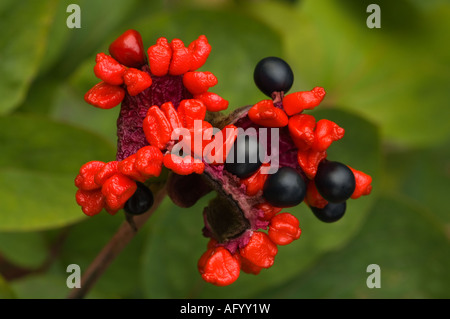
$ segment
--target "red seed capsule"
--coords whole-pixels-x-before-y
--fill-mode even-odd
[[[183,75],[183,84],[190,93],[194,95],[204,93],[211,87],[215,86],[218,82],[217,78],[210,72],[188,72]]]
[[[141,182],[145,182],[148,177],[144,175],[137,169],[135,165],[137,156],[136,153],[131,155],[119,162],[118,167],[118,171],[122,174],[129,177],[134,180]]]
[[[202,277],[205,281],[218,286],[224,286],[229,285],[238,279],[240,272],[240,261],[238,256],[232,255],[225,247],[209,248],[200,258],[198,262],[198,269]]]
[[[289,120],[288,126],[291,137],[298,149],[302,151],[306,150],[310,148],[314,141],[314,129],[316,124],[315,119],[313,116],[305,114],[300,114],[298,115],[292,116]]]
[[[136,159],[134,165],[138,172],[148,178],[153,176],[156,177],[160,175],[162,168],[163,159],[163,155],[161,151],[157,148],[153,146],[147,146],[140,149],[136,154]]]
[[[308,182],[306,195],[305,200],[305,202],[310,206],[322,209],[323,208],[328,204],[328,201],[321,196],[316,187],[315,182],[313,179]]]
[[[356,170],[349,166],[355,177],[356,186],[354,191],[352,195],[351,196],[352,199],[356,199],[362,196],[371,194],[372,188],[372,178],[371,176],[364,173],[362,171]]]
[[[311,147],[318,151],[325,151],[332,143],[332,142],[336,141],[340,139],[344,136],[345,130],[337,125],[337,124],[331,121],[324,119],[320,119],[316,124],[315,132],[314,137],[314,141]]]
[[[272,218],[270,222],[268,233],[269,236],[272,241],[273,242],[278,245],[285,245],[289,244],[293,241],[299,239],[301,234],[301,230],[299,226],[299,222],[297,218],[291,214],[286,212],[277,215]]]
[[[87,191],[93,190],[101,188],[102,184],[95,183],[95,176],[105,165],[105,163],[100,161],[91,161],[82,165],[79,171],[79,173],[75,179],[75,186],[80,189]]]
[[[167,119],[170,123],[172,130],[183,127],[183,125],[179,117],[177,112],[172,103],[173,102],[167,102],[162,104],[160,108],[161,110],[164,114]]]
[[[204,104],[200,100],[192,99],[187,99],[181,101],[178,107],[178,115],[184,127],[189,128],[194,128],[194,120],[199,120],[204,121],[206,113],[206,108]]]
[[[76,191],[76,202],[81,206],[84,213],[89,216],[93,216],[101,212],[104,207],[105,203],[105,198],[102,193],[101,189],[99,189],[88,191],[80,189]]]
[[[318,166],[321,161],[327,157],[326,151],[317,151],[313,149],[309,149],[305,151],[298,151],[297,155],[297,159],[300,166],[302,170],[306,175],[309,179],[313,179],[316,175]]]
[[[156,76],[163,76],[167,74],[169,70],[170,63],[172,58],[172,49],[166,38],[162,37],[157,40],[156,44],[148,48],[147,53],[148,53],[149,65],[151,73]]]
[[[113,42],[109,47],[109,51],[113,58],[123,65],[130,67],[139,68],[146,63],[146,58],[144,54],[144,50],[142,38],[139,32],[131,29],[126,31]]]
[[[206,137],[212,136],[213,132],[213,127],[209,122],[205,121],[201,121],[201,125],[202,126],[198,125],[188,129],[190,134],[188,138],[186,135],[187,141],[186,139],[185,143],[189,143],[190,147],[191,153],[195,155],[199,158],[202,158],[204,153],[205,148],[211,141],[211,139],[207,139]]]
[[[238,131],[237,127],[231,124],[224,126],[220,133],[221,134],[217,133],[214,137],[214,142],[221,137],[220,146],[216,147],[212,149],[205,149],[203,155],[204,153],[204,158],[206,162],[215,165],[221,164],[225,163],[227,157],[237,137]],[[219,143],[216,144],[219,145]]]
[[[277,247],[271,240],[268,235],[262,232],[257,231],[253,233],[253,234],[248,243],[244,248],[240,249],[240,255],[256,266],[264,268],[268,268],[272,266],[274,262],[274,258],[278,251]]]
[[[164,155],[163,162],[164,166],[171,170],[177,174],[182,175],[188,175],[194,173],[198,174],[202,174],[204,170],[204,163],[200,161],[195,159],[191,156],[186,156],[182,158],[182,157],[173,154],[167,153],[169,154]]]
[[[269,175],[267,174],[262,174],[261,172],[263,168],[270,166],[270,164],[269,163],[265,163],[261,165],[261,166],[254,174],[247,178],[243,179],[241,179],[241,183],[245,185],[246,185],[246,194],[249,196],[254,196],[263,188],[264,184],[267,179]]]
[[[123,82],[123,77],[127,69],[113,58],[103,53],[99,53],[96,57],[96,64],[94,67],[94,72],[97,77],[107,83],[113,85],[121,85]]]
[[[190,50],[184,46],[184,42],[178,39],[173,39],[170,44],[172,51],[172,59],[170,63],[169,70],[169,75],[181,75],[187,72],[191,69],[191,65],[192,55]]]
[[[272,219],[272,217],[276,215],[277,213],[281,212],[282,208],[275,207],[271,205],[268,203],[262,203],[257,205],[256,204],[256,208],[261,209],[264,213],[263,220],[264,220],[268,221]]]
[[[200,35],[199,38],[191,43],[188,48],[190,51],[192,56],[191,63],[190,71],[194,71],[201,67],[206,61],[210,53],[211,49],[211,48],[205,35]]]
[[[112,211],[116,211],[122,209],[128,199],[133,195],[137,188],[136,183],[131,179],[126,176],[119,173],[112,176],[103,184],[102,188],[102,192],[106,200],[106,204]]]
[[[117,161],[110,161],[112,162],[107,162],[96,174],[94,178],[95,182],[99,185],[103,185],[105,181],[111,177],[115,174],[118,173],[118,166],[119,162]]]
[[[241,265],[241,270],[246,273],[251,274],[258,275],[263,268],[264,267],[257,266],[248,260],[244,258],[242,258],[239,254]]]
[[[127,87],[127,91],[131,96],[135,96],[151,86],[152,82],[151,76],[147,73],[134,68],[129,68],[124,75],[124,82]]]
[[[284,111],[280,109],[275,107],[272,100],[262,100],[254,105],[249,111],[248,115],[252,122],[259,125],[267,127],[285,127],[288,123],[288,118]]]
[[[152,145],[160,149],[160,150],[164,150],[167,144],[171,139],[172,128],[170,123],[158,106],[153,106],[149,108],[146,118],[145,117],[143,124],[143,128],[147,141]]]
[[[125,96],[125,91],[122,87],[108,84],[109,83],[101,82],[92,87],[85,95],[84,98],[86,102],[96,107],[104,109],[110,109],[116,106],[121,103]]]
[[[309,91],[304,91],[292,93],[284,96],[283,101],[283,107],[286,113],[290,116],[301,112],[306,109],[312,109],[319,105],[323,99],[326,93],[324,89],[320,87],[316,87]]]
[[[218,95],[214,93],[210,92],[205,92],[203,93],[194,95],[194,98],[202,101],[206,107],[207,110],[211,112],[216,112],[220,111],[225,110],[228,108],[229,102]]]

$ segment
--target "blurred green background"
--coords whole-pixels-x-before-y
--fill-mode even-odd
[[[450,298],[450,216],[447,202],[450,172],[450,2],[437,0],[355,1],[350,0],[258,1],[205,0],[187,1],[130,1],[2,0],[0,4],[0,137],[0,298],[65,298],[70,291],[66,286],[66,266],[75,262],[85,269],[123,221],[122,213],[112,217],[105,213],[87,219],[75,201],[73,180],[82,164],[91,160],[109,161],[115,158],[115,124],[119,109],[102,110],[86,105],[83,94],[98,81],[93,73],[96,52],[106,52],[109,44],[127,29],[134,28],[142,34],[145,47],[152,45],[158,37],[179,38],[188,43],[205,33],[214,49],[202,69],[214,72],[220,83],[212,90],[230,101],[230,109],[265,99],[253,83],[253,68],[261,58],[273,55],[282,57],[292,66],[295,76],[292,92],[323,86],[328,93],[321,106],[311,113],[318,118],[328,118],[346,129],[346,136],[330,148],[329,157],[372,175],[374,188],[371,195],[348,203],[347,214],[336,224],[321,224],[303,204],[288,210],[298,218],[303,232],[299,241],[280,248],[274,266],[257,276],[244,274],[231,286],[220,288],[203,283],[195,264],[206,247],[207,239],[202,236],[202,209],[210,196],[189,209],[180,209],[166,199],[142,230],[106,272],[87,297],[92,298]],[[72,2],[81,6],[81,29],[70,29],[66,27],[67,7]],[[366,6],[374,2],[381,7],[381,29],[368,29]],[[366,284],[368,264],[379,264],[381,271],[381,288],[369,289]]]

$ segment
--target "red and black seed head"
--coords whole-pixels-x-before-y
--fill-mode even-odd
[[[302,113],[318,106],[325,96],[325,90],[321,88],[287,94],[293,83],[293,72],[284,60],[274,57],[263,59],[255,68],[254,77],[257,87],[271,98],[237,109],[225,117],[218,112],[228,108],[228,102],[218,95],[208,90],[219,82],[211,72],[196,71],[205,63],[211,49],[206,37],[201,36],[186,47],[181,40],[160,38],[145,51],[139,32],[129,29],[110,45],[109,55],[102,53],[97,55],[94,73],[101,81],[85,94],[85,100],[96,107],[107,109],[122,104],[117,124],[118,146],[116,160],[108,163],[93,161],[82,166],[75,182],[78,189],[76,199],[85,214],[92,216],[104,209],[112,215],[123,208],[129,215],[142,214],[153,204],[153,195],[146,186],[165,169],[172,171],[167,181],[168,194],[176,205],[187,207],[194,205],[198,199],[214,190],[216,196],[203,211],[205,226],[202,233],[210,239],[206,251],[199,260],[198,269],[204,280],[219,286],[231,284],[238,278],[240,271],[256,274],[272,266],[280,245],[286,245],[299,238],[301,233],[298,219],[290,213],[281,213],[282,209],[298,205],[305,201],[320,220],[327,222],[335,221],[343,216],[347,199],[369,194],[371,190],[371,177],[340,163],[328,161],[326,150],[333,142],[343,138],[345,130],[330,120],[317,120],[311,115]]]

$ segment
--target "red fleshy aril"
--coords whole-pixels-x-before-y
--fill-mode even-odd
[[[94,72],[97,77],[107,83],[113,85],[120,85],[124,82],[123,77],[127,69],[123,65],[119,63],[113,58],[103,53],[99,53],[96,57],[96,64],[94,67]]]
[[[101,169],[97,171],[94,178],[95,182],[99,185],[103,185],[106,180],[115,174],[118,173],[118,166],[119,162],[117,161],[110,161],[105,164]]]
[[[158,106],[153,106],[149,108],[146,118],[145,117],[143,124],[143,128],[146,138],[150,144],[162,150],[166,148],[167,143],[171,140],[172,128],[170,123]]]
[[[222,111],[227,109],[229,104],[229,102],[217,94],[215,93],[209,92],[205,92],[203,93],[194,95],[194,98],[202,101],[206,107],[207,111],[214,112]]]
[[[194,95],[204,93],[211,87],[215,86],[218,82],[216,77],[210,72],[188,72],[183,75],[183,84],[188,90],[188,91]]]
[[[199,160],[194,159],[193,157],[189,155],[182,157],[173,154],[167,153],[169,154],[164,155],[163,162],[164,166],[171,170],[177,174],[182,175],[188,175],[194,173],[199,174],[203,173],[204,169],[204,163]]]
[[[285,95],[282,101],[285,112],[290,116],[301,112],[307,109],[312,109],[319,105],[323,99],[326,93],[324,89],[320,87],[316,87],[309,91],[304,91],[292,93]]]
[[[172,58],[170,62],[169,71],[169,75],[181,75],[186,73],[191,69],[191,65],[192,55],[190,49],[186,48],[183,42],[179,39],[173,39],[170,44],[172,51]]]
[[[145,181],[148,177],[144,175],[137,169],[136,165],[137,153],[131,155],[119,162],[118,167],[118,171],[122,174],[134,180],[141,182],[145,182]]]
[[[151,86],[152,82],[151,76],[147,73],[134,68],[129,68],[124,74],[123,79],[124,77],[124,82],[127,87],[127,91],[131,96],[135,96]]]
[[[262,218],[267,221],[270,221],[274,215],[275,216],[277,213],[281,212],[282,208],[276,207],[273,206],[268,203],[259,203],[261,204],[257,204],[256,207],[257,208],[263,211],[264,214]]]
[[[286,213],[281,213],[273,217],[270,222],[268,233],[268,235],[273,242],[278,245],[286,245],[299,238],[301,234],[301,230],[299,226],[299,222],[297,218],[291,214],[284,212]]]
[[[317,189],[314,180],[310,180],[307,186],[307,190],[306,194],[305,201],[309,206],[316,207],[321,209],[325,207],[328,203],[328,201],[322,197],[322,196]]]
[[[269,268],[273,265],[275,256],[277,254],[278,250],[277,246],[271,240],[267,234],[259,231],[255,231],[252,235],[247,245],[239,251],[242,258],[246,259],[254,265],[260,267],[265,268]]]
[[[109,47],[109,51],[112,57],[122,64],[129,67],[139,68],[146,63],[146,58],[144,54],[144,50],[142,38],[139,32],[131,29],[126,31],[113,42],[111,44]]]
[[[354,175],[356,184],[355,189],[352,195],[351,196],[352,199],[356,199],[362,196],[371,194],[372,188],[372,178],[371,176],[366,174],[361,171],[351,168],[353,167],[347,166],[350,168]]]
[[[105,196],[106,204],[111,210],[116,211],[122,209],[128,199],[133,195],[137,188],[136,182],[126,176],[122,174],[118,173],[109,178],[102,186],[102,194]]]
[[[121,103],[125,96],[125,91],[121,86],[111,85],[103,81],[97,84],[86,93],[84,98],[86,102],[96,107],[104,109],[109,109],[115,107]]]
[[[101,188],[102,184],[96,183],[95,178],[96,174],[107,164],[101,161],[91,161],[82,165],[79,171],[79,173],[75,179],[75,186],[80,189],[87,191],[93,190]]]
[[[134,167],[136,168],[139,173],[147,177],[156,177],[160,175],[162,168],[163,159],[163,155],[161,151],[157,148],[153,146],[147,146],[140,149],[136,154],[136,158],[134,163]]]
[[[314,131],[316,124],[315,118],[311,115],[305,114],[299,114],[289,118],[288,128],[289,128],[290,135],[295,144],[300,151],[306,150],[310,148],[314,141]]]
[[[267,163],[263,163],[265,164],[262,164],[258,171],[249,177],[244,179],[241,179],[241,183],[245,185],[246,187],[246,194],[249,196],[254,196],[260,191],[261,191],[269,175],[268,174],[264,174],[263,175],[262,170],[267,167],[271,165]]]
[[[171,62],[172,56],[172,49],[167,39],[163,37],[158,38],[156,44],[149,47],[147,51],[148,55],[149,63],[150,70],[153,75],[158,76],[162,76],[166,75],[169,71],[169,67]]]
[[[163,112],[165,116],[168,120],[172,128],[172,130],[183,127],[183,125],[178,115],[178,113],[174,107],[172,102],[168,101],[170,102],[163,103],[160,107],[161,111]]]
[[[275,107],[272,100],[263,100],[255,104],[249,111],[248,115],[252,122],[259,125],[267,127],[285,127],[288,123],[288,118],[285,112],[281,109]]]
[[[211,143],[212,147],[206,146],[203,153],[204,160],[211,165],[215,165],[224,164],[229,153],[236,139],[238,134],[238,130],[236,126],[229,124],[222,129],[219,134],[213,135],[214,143],[215,144]]]
[[[201,120],[202,122],[205,118],[206,112],[206,108],[204,104],[200,100],[194,99],[187,99],[181,101],[178,107],[177,112],[178,110],[178,115],[182,123],[185,128],[193,128],[196,120]]]
[[[238,279],[240,272],[240,260],[238,256],[231,254],[226,248],[218,246],[220,247],[210,248],[200,257],[198,264],[198,269],[202,277],[207,282],[219,286],[224,286],[229,285]]]
[[[76,201],[82,208],[83,213],[89,216],[93,216],[101,212],[104,207],[105,203],[105,198],[102,193],[101,189],[92,190],[88,191],[80,189],[76,191]]]
[[[188,46],[189,51],[190,50],[192,57],[191,62],[190,71],[194,71],[201,67],[206,61],[210,53],[211,49],[211,47],[205,35],[201,35]]]
[[[332,143],[332,142],[336,141],[340,139],[344,136],[345,130],[332,121],[325,119],[320,119],[316,124],[314,135],[314,141],[311,147],[318,151],[325,151]]]
[[[299,150],[297,154],[297,158],[299,166],[305,174],[309,179],[313,179],[316,175],[318,166],[321,161],[327,157],[326,151],[318,151],[314,149],[308,149],[304,151]]]

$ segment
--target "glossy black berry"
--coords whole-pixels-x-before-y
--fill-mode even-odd
[[[354,192],[356,184],[354,175],[348,167],[342,163],[330,161],[324,161],[319,164],[316,176],[315,177],[315,185],[320,194],[329,202],[338,203],[347,200]]]
[[[331,223],[336,221],[340,219],[344,216],[346,209],[346,202],[338,203],[333,203],[329,202],[325,207],[321,209],[316,207],[310,207],[315,216],[320,220],[327,223]]]
[[[286,92],[290,89],[293,83],[294,77],[293,73],[289,65],[283,60],[277,57],[268,57],[261,60],[256,66],[254,72],[254,81],[258,88],[265,94],[271,97],[272,93],[281,91]]]
[[[257,136],[242,135],[237,138],[234,144],[229,153],[224,166],[227,171],[235,175],[240,178],[246,178],[250,176],[258,170],[262,164],[259,154],[261,152],[262,156],[265,153],[258,141]]]
[[[302,177],[295,169],[288,167],[282,167],[274,174],[269,175],[263,187],[263,196],[268,203],[276,207],[292,207],[301,203],[305,197],[306,191],[306,184]]]
[[[145,213],[152,206],[154,201],[153,194],[150,189],[148,189],[143,183],[137,182],[137,188],[135,192],[128,200],[125,204],[124,209],[126,213],[133,215],[139,215]]]

